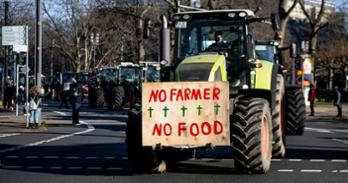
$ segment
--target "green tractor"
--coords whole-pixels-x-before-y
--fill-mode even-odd
[[[233,150],[235,167],[237,171],[248,173],[264,173],[269,170],[272,157],[285,157],[285,147],[283,125],[284,114],[288,109],[284,106],[285,96],[285,87],[281,64],[260,59],[256,57],[254,40],[250,25],[254,22],[261,22],[267,18],[257,18],[251,10],[208,10],[176,13],[172,19],[175,32],[175,47],[174,58],[170,59],[170,39],[167,19],[162,16],[163,26],[161,33],[161,58],[162,62],[161,75],[161,82],[180,82],[185,81],[193,82],[208,81],[212,82],[221,81],[228,81],[229,85],[230,146]],[[134,172],[141,173],[152,171],[165,171],[166,163],[176,155],[183,155],[187,157],[194,155],[195,150],[207,146],[161,146],[156,148],[142,145],[142,138],[147,134],[142,133],[142,124],[147,122],[142,120],[143,110],[135,107],[130,110],[128,114],[129,118],[127,124],[127,136],[126,140],[129,162]],[[177,152],[166,158],[173,149]],[[276,21],[272,21],[275,26]]]
[[[305,98],[304,98],[301,86],[295,85],[291,85],[290,82],[285,82],[285,99],[286,99],[285,103],[287,108],[286,113],[284,118],[287,122],[284,130],[286,135],[302,135],[304,131],[305,123],[305,113],[306,115],[305,106]],[[275,40],[257,40],[256,43],[256,54],[259,59],[269,61],[273,63],[277,63],[283,65],[284,65],[282,58],[283,58],[281,48],[279,48],[279,42]]]
[[[102,108],[105,106],[105,102],[107,97],[106,92],[110,83],[114,83],[116,78],[116,68],[108,67],[106,67],[99,70],[97,70],[93,71],[90,77],[88,85],[88,93],[89,91],[88,98],[88,102],[90,107],[93,107]]]
[[[140,85],[141,69],[138,64],[129,63],[125,62],[115,67],[107,67],[100,70],[96,73],[92,74],[90,85],[90,93],[89,100],[90,106],[95,107],[101,108],[106,106],[108,109],[117,111],[121,109],[125,104],[134,103],[134,98]]]
[[[141,69],[139,65],[131,63],[125,62],[117,66],[117,72],[116,81],[114,84],[110,86],[110,90],[111,94],[110,93],[111,109],[112,109],[116,111],[120,110],[123,106],[127,105],[132,106],[135,102],[136,98],[138,98],[140,94],[139,93],[139,89],[141,81]]]

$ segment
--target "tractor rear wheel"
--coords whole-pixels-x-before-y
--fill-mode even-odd
[[[271,161],[272,151],[272,129],[271,114],[269,104],[267,100],[260,98],[240,97],[235,104],[234,113],[232,117],[232,127],[231,132],[232,146],[234,150],[234,161],[236,170],[239,171],[249,173],[265,173],[269,170]]]
[[[95,92],[96,96],[94,97],[96,97],[96,101],[95,105],[97,108],[101,108],[104,107],[104,99],[105,101],[104,94],[104,90],[101,88],[97,88]]]
[[[134,173],[162,172],[166,171],[166,165],[160,156],[158,151],[153,150],[152,147],[142,147],[142,133],[141,110],[131,109],[128,113],[128,117],[126,135],[126,142],[127,146],[128,160],[132,169]]]
[[[121,109],[123,105],[125,96],[125,92],[124,87],[120,86],[117,86],[113,88],[112,93],[112,106],[113,110],[116,110],[117,111]]]
[[[305,124],[305,117],[306,113],[305,106],[305,101],[301,88],[291,88],[286,90],[286,99],[287,109],[286,122],[287,122],[285,126],[286,128],[286,134],[289,135],[302,135],[304,131]]]
[[[275,105],[273,106],[272,113],[272,124],[273,128],[272,130],[273,136],[273,140],[272,147],[273,145],[272,156],[274,158],[284,158],[285,154],[285,146],[284,139],[285,141],[284,124],[284,108],[283,99],[285,91],[284,84],[284,80],[283,76],[278,74],[277,77],[277,82],[275,94]]]

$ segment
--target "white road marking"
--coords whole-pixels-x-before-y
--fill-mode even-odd
[[[66,169],[75,170],[79,170],[83,168],[81,167],[69,167]]]
[[[348,129],[343,129],[345,130],[339,129],[335,130],[334,131],[342,133],[348,133]]]
[[[348,141],[343,140],[334,138],[330,139],[337,142],[340,142],[348,145]]]
[[[340,159],[334,159],[330,161],[332,162],[336,162],[343,163],[347,161],[348,160]]]
[[[60,157],[58,156],[45,156],[42,158],[47,159],[58,159]]]
[[[13,136],[17,136],[21,134],[19,133],[11,133],[7,134],[0,134],[0,138],[9,137]]]
[[[280,162],[282,160],[280,159],[273,159],[270,161],[276,162]]]
[[[331,133],[329,134],[334,133],[330,130],[326,129],[315,128],[305,127],[305,130],[308,131],[316,132],[321,133]]]
[[[123,168],[115,167],[111,167],[107,168],[107,170],[123,170]]]
[[[329,129],[315,128],[305,127],[305,130],[308,131],[316,132],[321,133],[348,133],[348,129]]]
[[[301,162],[303,160],[301,159],[288,159],[289,162]]]
[[[26,159],[35,159],[39,158],[39,156],[25,156]]]
[[[42,169],[44,167],[40,166],[31,166],[27,167],[27,169]]]
[[[300,172],[305,173],[319,173],[323,171],[321,170],[307,169],[306,169],[301,169]]]
[[[59,111],[52,111],[58,114],[64,116],[68,116],[64,113]]]
[[[19,156],[7,156],[5,157],[10,159],[11,157],[11,159],[14,158],[19,158]]]
[[[91,170],[101,170],[103,168],[101,167],[89,167],[86,169]]]
[[[24,167],[20,166],[10,166],[7,165],[3,166],[3,168],[8,169],[20,169]]]
[[[340,173],[348,173],[348,170],[339,170]]]
[[[80,157],[72,156],[66,156],[68,157],[64,157],[64,159],[80,159]]]
[[[321,159],[310,159],[310,162],[325,162],[327,160]]]
[[[294,170],[292,169],[279,169],[278,172],[294,172]]]
[[[330,172],[334,173],[338,173],[339,170],[333,170]]]
[[[67,116],[64,112],[56,111],[52,111],[58,114],[63,116]]]
[[[75,136],[80,135],[94,131],[95,129],[93,126],[88,123],[83,121],[78,121],[82,124],[86,125],[88,129],[83,131],[77,132],[70,134],[64,135],[49,139],[40,141],[33,143],[24,145],[11,148],[0,150],[0,153],[5,153],[13,151],[20,150],[25,148],[37,146],[48,143],[60,140],[71,137]],[[61,113],[62,112],[56,111],[53,112],[57,112]],[[61,115],[65,114],[66,113],[62,113]]]

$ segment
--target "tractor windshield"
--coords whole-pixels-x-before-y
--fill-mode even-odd
[[[229,52],[231,57],[239,57],[243,54],[244,50],[243,37],[243,28],[240,21],[230,21],[208,20],[195,20],[188,22],[176,22],[177,34],[178,38],[177,49],[177,55],[178,59],[182,60],[188,56],[197,55],[201,52]]]
[[[139,68],[135,67],[121,67],[119,73],[120,71],[120,82],[122,83],[126,81],[126,82],[131,83],[138,84],[139,82]]]
[[[111,82],[116,80],[116,78],[117,72],[115,68],[104,68],[99,74],[100,79],[105,82]]]
[[[274,46],[270,45],[256,45],[255,50],[256,50],[256,54],[257,58],[263,60],[271,62],[275,62],[275,53]]]

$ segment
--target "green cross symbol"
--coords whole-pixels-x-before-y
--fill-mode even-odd
[[[182,111],[182,116],[185,116],[185,111],[188,109],[184,106],[183,105],[181,109]]]
[[[155,110],[151,107],[148,109],[149,113],[149,116],[151,119],[152,115],[152,111]]]
[[[197,108],[198,110],[198,116],[202,115],[201,114],[201,112],[202,108],[200,104]]]
[[[169,111],[169,109],[166,105],[162,110],[164,111],[164,117],[167,117],[167,111]]]
[[[218,115],[219,108],[222,107],[220,105],[216,103],[214,106],[215,110],[215,115]]]

